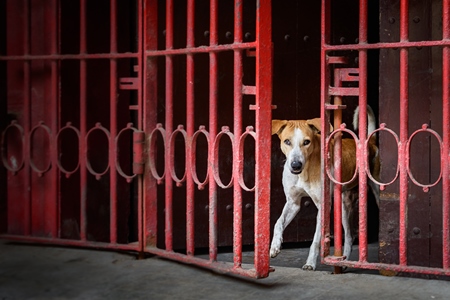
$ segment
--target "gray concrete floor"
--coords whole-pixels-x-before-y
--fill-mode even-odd
[[[355,269],[341,275],[332,275],[330,266],[320,266],[319,270],[314,272],[301,271],[301,266],[306,257],[307,249],[284,249],[280,255],[270,262],[277,270],[267,278],[256,280],[217,274],[211,271],[155,257],[139,260],[132,254],[16,243],[0,240],[0,299],[173,299],[348,299],[450,299],[450,282],[446,281],[397,277],[385,277],[375,273],[369,274]],[[228,259],[232,255],[224,254],[220,259]],[[253,255],[245,253],[244,261]]]

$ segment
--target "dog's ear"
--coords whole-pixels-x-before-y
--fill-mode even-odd
[[[272,120],[272,135],[275,134],[279,134],[283,130],[287,123],[287,120]]]
[[[315,118],[313,119],[307,120],[306,122],[316,133],[320,133],[322,131],[321,124],[321,119],[319,118]],[[330,131],[333,131],[333,127],[330,123]]]

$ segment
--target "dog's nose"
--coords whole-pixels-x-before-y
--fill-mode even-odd
[[[302,167],[302,163],[299,161],[295,161],[291,162],[291,167],[292,171],[299,172],[297,171],[301,171]]]

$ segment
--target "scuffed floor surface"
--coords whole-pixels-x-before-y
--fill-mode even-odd
[[[441,280],[433,280],[398,277],[385,277],[375,273],[370,274],[352,270],[342,275],[332,275],[330,266],[321,266],[317,272],[301,271],[301,264],[307,256],[307,249],[286,249],[270,263],[277,269],[267,279],[253,280],[218,274],[210,271],[154,257],[138,261],[134,255],[112,252],[22,244],[0,240],[0,300],[21,299],[208,299],[284,299],[417,299],[449,299],[450,291],[450,282]]]

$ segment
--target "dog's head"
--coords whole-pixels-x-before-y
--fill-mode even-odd
[[[287,161],[287,165],[291,173],[296,174],[300,174],[305,166],[312,153],[320,150],[320,143],[321,121],[320,117],[309,120],[272,120],[272,134],[277,134],[280,140],[280,146],[282,151],[286,157]]]

